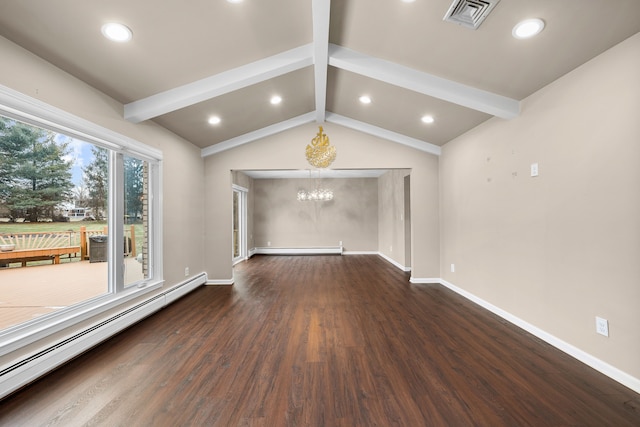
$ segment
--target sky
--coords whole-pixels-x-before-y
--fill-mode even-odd
[[[92,145],[83,141],[61,134],[57,134],[55,138],[56,142],[68,142],[69,144],[67,148],[68,154],[64,159],[71,162],[72,166],[72,180],[75,187],[81,186],[83,183],[82,177],[83,177],[82,169],[92,162],[93,156],[91,149]]]

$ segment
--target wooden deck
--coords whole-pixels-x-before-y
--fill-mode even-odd
[[[0,269],[0,330],[101,295],[107,292],[107,262],[91,263],[87,260],[67,263]],[[134,259],[125,257],[125,264],[132,266],[127,269],[126,283],[141,279],[140,264]]]

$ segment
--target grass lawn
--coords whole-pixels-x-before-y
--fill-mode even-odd
[[[84,226],[88,230],[102,230],[107,225],[106,221],[78,221],[76,222],[46,222],[28,223],[0,223],[0,234],[33,232],[50,232],[71,231],[80,232],[80,227]]]

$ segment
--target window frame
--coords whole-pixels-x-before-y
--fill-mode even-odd
[[[234,251],[234,243],[235,245],[233,234],[233,223],[235,219],[236,212],[232,212],[232,264],[234,265],[247,259],[248,253],[248,247],[247,230],[248,226],[247,219],[247,198],[249,190],[241,186],[232,183],[232,197],[235,197],[236,192],[238,195],[238,222],[239,234],[238,238],[239,242],[239,254],[236,258]]]
[[[118,212],[122,213],[124,209],[124,198],[122,158],[124,154],[146,161],[149,166],[149,230],[148,241],[150,257],[149,262],[149,279],[144,280],[125,286],[122,273],[123,254],[120,245],[115,245],[119,238],[109,238],[109,262],[108,293],[82,302],[58,311],[38,317],[0,331],[0,357],[108,311],[159,288],[164,285],[163,271],[162,224],[162,152],[154,148],[7,87],[0,84],[0,114],[10,118],[72,137],[110,150],[111,165],[109,176],[109,206],[108,223],[114,237],[122,235],[124,218]]]

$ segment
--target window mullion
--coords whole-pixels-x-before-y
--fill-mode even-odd
[[[124,289],[124,255],[122,237],[124,228],[123,224],[124,218],[124,163],[122,153],[111,152],[111,157],[109,197],[110,199],[110,211],[108,220],[109,228],[109,257],[110,261],[109,266],[109,287],[112,292],[122,292]]]

